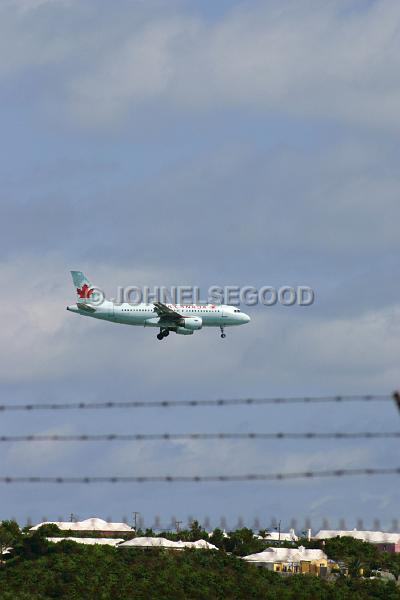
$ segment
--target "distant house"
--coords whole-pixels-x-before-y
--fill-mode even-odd
[[[277,542],[281,541],[290,542],[298,542],[298,537],[295,533],[294,529],[290,529],[290,532],[284,532],[272,531],[267,533],[265,537],[260,535],[255,535],[254,537],[261,540],[272,541]]]
[[[89,545],[103,545],[116,546],[120,543],[126,541],[122,538],[95,538],[73,537],[48,537],[46,538],[49,542],[58,543],[65,541],[72,541],[80,544]]]
[[[8,547],[8,548],[3,549],[5,550],[0,551],[0,563],[1,561],[1,557],[11,553],[10,552],[14,549],[12,547]]]
[[[180,551],[188,548],[197,549],[217,550],[218,548],[212,544],[204,540],[199,540],[194,542],[180,541],[173,541],[160,537],[137,537],[122,543],[117,547],[122,548],[136,548],[146,550],[146,549],[163,548]]]
[[[97,518],[90,518],[83,521],[77,522],[55,522],[53,521],[40,523],[30,528],[30,531],[38,530],[42,525],[53,524],[63,531],[79,532],[84,533],[97,533],[99,538],[120,536],[134,533],[134,529],[124,523],[113,523]]]
[[[379,550],[392,553],[400,553],[400,533],[395,533],[376,531],[360,531],[356,529],[351,530],[320,530],[313,538],[319,540],[331,539],[337,537],[349,537],[371,543],[377,546]]]
[[[328,562],[328,557],[322,550],[316,549],[307,549],[303,546],[296,548],[291,548],[271,547],[259,553],[249,555],[242,558],[247,562],[270,570],[275,572],[292,574],[303,573],[307,573],[324,576],[327,572]]]

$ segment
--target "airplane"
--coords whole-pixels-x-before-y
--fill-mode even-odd
[[[98,288],[94,287],[81,271],[71,271],[73,282],[76,288],[77,298],[76,304],[67,306],[67,310],[81,315],[116,323],[139,326],[160,328],[156,337],[159,341],[165,338],[172,332],[181,335],[190,335],[204,327],[219,327],[221,334],[221,338],[226,338],[225,327],[241,325],[250,322],[250,317],[234,306],[220,304],[186,305],[165,304],[161,302],[135,304],[127,303],[118,303],[104,299]]]

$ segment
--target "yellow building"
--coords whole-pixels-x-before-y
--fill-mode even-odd
[[[271,547],[259,553],[245,556],[244,560],[259,567],[263,567],[275,572],[296,574],[298,573],[307,574],[311,574],[319,576],[327,574],[328,557],[322,550],[316,549],[306,549],[303,545],[298,548],[291,548]]]

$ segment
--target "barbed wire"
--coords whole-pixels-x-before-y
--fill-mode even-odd
[[[61,403],[39,403],[17,404],[4,404],[0,405],[0,411],[21,411],[44,410],[69,410],[104,409],[119,408],[123,409],[132,408],[151,408],[192,407],[229,406],[237,406],[241,405],[252,406],[262,405],[329,403],[387,401],[393,401],[397,395],[384,394],[380,395],[376,394],[369,394],[367,395],[350,395],[290,397],[252,398],[230,399],[200,400],[129,401],[123,402],[118,401],[96,402],[91,403],[83,402]]]
[[[0,483],[12,484],[17,483],[53,483],[58,484],[69,483],[73,484],[112,483],[169,483],[214,482],[227,482],[264,481],[337,477],[391,475],[400,475],[400,467],[395,467],[391,468],[370,468],[348,469],[338,469],[319,471],[310,471],[285,473],[250,474],[238,475],[221,475],[177,476],[90,476],[86,477],[70,476],[55,476],[53,477],[41,476],[36,477],[32,476],[0,476]]]
[[[28,435],[0,436],[0,442],[71,442],[126,441],[148,441],[203,440],[246,440],[259,439],[268,440],[291,439],[365,439],[400,438],[400,432],[307,432],[303,433],[289,432],[278,432],[264,433],[260,432],[230,433],[177,433],[143,434],[139,433],[129,434],[74,434]]]

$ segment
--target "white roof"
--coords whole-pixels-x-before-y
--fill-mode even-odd
[[[160,537],[137,537],[120,544],[119,547],[154,548],[169,548],[178,550],[182,550],[186,548],[193,548],[200,549],[217,550],[217,547],[210,543],[204,540],[199,540],[194,542],[178,541],[173,541]]]
[[[272,541],[279,541],[279,539],[282,541],[296,541],[298,540],[298,536],[293,532],[295,531],[285,532],[281,532],[279,535],[279,532],[273,531],[274,532],[270,532],[264,537],[259,535],[255,535],[256,538],[261,540]]]
[[[184,547],[189,548],[203,549],[214,550],[218,550],[218,548],[214,545],[202,539],[192,542],[178,542],[184,545]]]
[[[160,538],[154,537],[136,537],[121,544],[121,547],[164,547],[171,548],[176,547],[177,542],[174,542],[165,538],[159,537]]]
[[[259,553],[253,554],[243,557],[247,562],[262,563],[291,562],[296,563],[302,561],[323,560],[327,560],[327,556],[321,549],[306,549],[303,545],[298,548],[281,548],[271,547]]]
[[[376,531],[360,531],[356,529],[351,530],[321,530],[315,535],[315,539],[330,539],[336,537],[350,537],[372,543],[400,543],[400,533],[395,533]]]
[[[122,538],[91,538],[69,537],[47,537],[46,539],[50,542],[57,543],[61,542],[65,540],[72,541],[80,544],[91,545],[106,545],[115,546],[124,541]]]
[[[112,531],[123,532],[121,531],[131,532],[135,531],[131,527],[124,523],[111,523],[99,518],[91,518],[78,522],[59,522],[49,521],[38,524],[30,529],[32,531],[39,529],[43,525],[50,524],[54,524],[62,530],[85,531],[107,531],[114,532]]]

